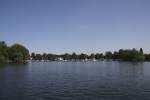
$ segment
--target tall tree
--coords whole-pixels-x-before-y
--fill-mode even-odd
[[[14,62],[22,62],[28,59],[29,57],[29,53],[28,49],[23,46],[19,44],[15,44],[11,46],[8,50],[9,55],[9,59]]]
[[[8,48],[5,42],[3,41],[1,41],[0,44],[0,63],[4,63],[8,61],[8,51],[7,53]]]

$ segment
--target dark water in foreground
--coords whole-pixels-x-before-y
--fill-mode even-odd
[[[0,100],[150,100],[150,63],[147,62],[141,63],[122,62],[112,61],[108,62],[104,61],[99,62],[34,62],[29,64],[23,65],[6,65],[0,66]]]

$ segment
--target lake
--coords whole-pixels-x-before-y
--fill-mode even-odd
[[[108,61],[98,61],[94,62],[90,61],[84,62],[72,62],[66,62],[32,62],[28,64],[22,64],[18,65],[14,64],[0,65],[0,100],[150,100],[150,62],[136,63],[130,62]]]

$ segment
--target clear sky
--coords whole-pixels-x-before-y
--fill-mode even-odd
[[[138,48],[142,47],[145,52],[150,52],[150,0],[0,0],[0,40],[6,41],[10,45],[14,43],[20,43],[26,46],[32,52],[41,53],[45,52],[50,53],[58,53],[58,54],[67,52],[68,53],[76,52],[79,53],[83,52],[84,53],[92,53],[117,50],[121,48]]]

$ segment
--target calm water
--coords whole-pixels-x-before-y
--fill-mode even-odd
[[[29,64],[23,65],[6,65],[0,66],[0,100],[150,100],[150,62],[138,63],[125,62],[109,61],[101,61],[99,62],[33,62]]]

